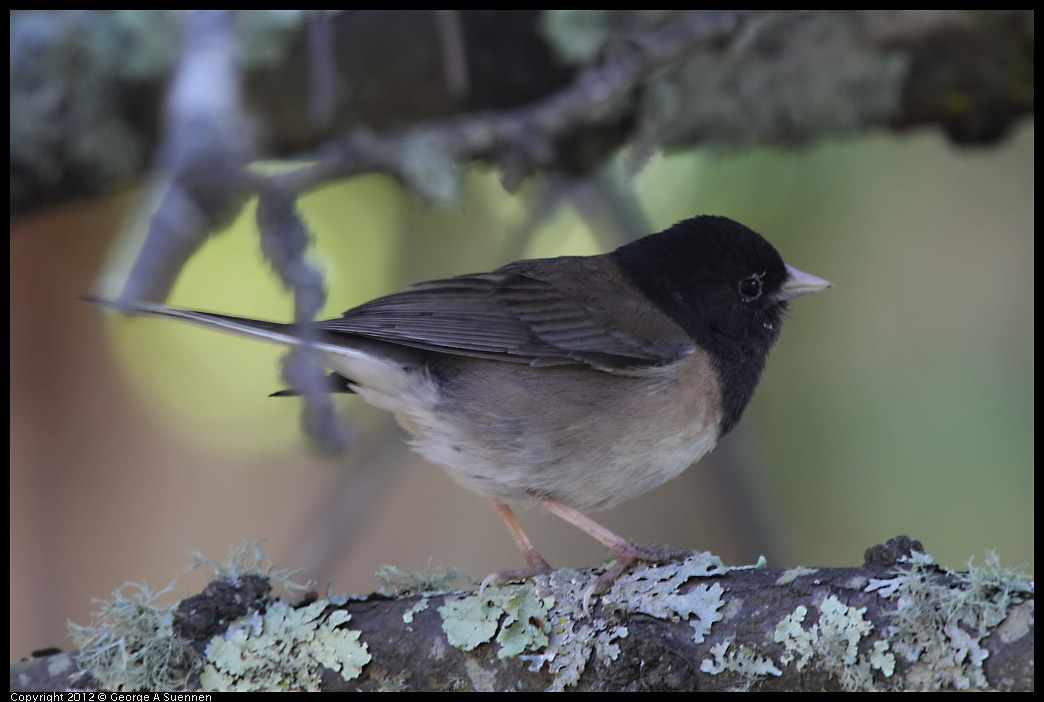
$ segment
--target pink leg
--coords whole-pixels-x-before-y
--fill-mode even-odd
[[[604,573],[585,591],[583,602],[585,612],[589,613],[590,597],[605,591],[635,560],[658,562],[687,557],[694,552],[686,549],[670,549],[653,545],[647,546],[639,546],[621,537],[574,509],[552,498],[541,498],[536,500],[550,512],[577,527],[611,549],[617,557],[616,563]]]
[[[513,580],[523,579],[534,575],[548,573],[554,569],[542,558],[522,529],[514,513],[509,506],[493,498],[493,504],[530,568],[525,569],[497,572],[491,574],[484,579],[479,590],[480,594],[492,583],[501,584]]]

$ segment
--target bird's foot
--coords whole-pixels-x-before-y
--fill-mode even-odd
[[[481,596],[489,585],[502,585],[512,581],[523,580],[538,575],[547,574],[553,572],[553,568],[541,559],[542,563],[538,564],[532,564],[529,568],[496,572],[489,575],[483,580],[479,588],[479,593]]]
[[[613,550],[616,555],[616,562],[592,583],[584,593],[582,602],[585,615],[590,616],[590,606],[592,598],[609,590],[613,583],[632,565],[637,561],[656,563],[687,558],[696,552],[691,549],[674,549],[654,544],[639,546],[627,541],[614,545]]]

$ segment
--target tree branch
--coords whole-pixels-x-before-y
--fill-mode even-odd
[[[91,643],[77,654],[54,654],[11,665],[11,691],[82,689],[132,689],[155,690],[139,660],[170,676],[165,656],[199,663],[181,668],[190,689],[489,690],[850,690],[1033,689],[1033,589],[1017,573],[1002,570],[994,558],[965,572],[951,572],[933,565],[916,542],[902,536],[868,550],[862,568],[729,569],[708,553],[681,562],[637,568],[621,577],[586,617],[579,602],[593,573],[566,570],[484,592],[429,590],[433,583],[404,577],[399,594],[374,594],[362,599],[310,598],[292,607],[273,600],[267,576],[227,573],[199,595],[168,609],[124,602],[109,603],[83,640]],[[93,661],[91,679],[77,672],[77,656]],[[123,657],[98,655],[119,640]],[[154,622],[167,622],[168,636],[158,640]]]
[[[646,146],[796,144],[836,133],[938,125],[958,143],[992,143],[1033,109],[1033,11],[875,11],[751,12],[742,19],[730,12],[594,12],[576,16],[530,12],[463,11],[455,19],[435,12],[339,11],[309,22],[307,14],[242,12],[236,26],[245,79],[244,101],[264,156],[298,156],[355,129],[381,134],[452,117],[480,119],[483,114],[545,101],[550,114],[575,123],[536,122],[537,131],[520,133],[513,150],[525,145],[538,166],[586,170],[638,135]],[[50,204],[109,191],[141,178],[159,141],[162,97],[176,61],[181,13],[80,11],[70,12],[16,11],[11,18],[11,205],[13,217]],[[670,71],[646,74],[622,105],[594,120],[588,110],[552,109],[552,97],[579,76],[641,63],[647,50],[669,52],[670,44],[648,46],[668,26],[716,25],[707,42],[682,40],[681,51],[661,64]],[[544,145],[567,126],[573,127],[568,144]],[[575,50],[585,42],[594,48],[584,53]]]

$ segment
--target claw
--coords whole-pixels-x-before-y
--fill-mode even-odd
[[[637,561],[656,562],[662,562],[690,556],[695,552],[689,549],[671,549],[654,545],[641,547],[628,543],[626,548],[622,548],[616,552],[616,562],[605,572],[596,578],[592,584],[585,590],[582,600],[583,611],[586,616],[591,617],[590,607],[593,596],[606,592],[619,577]]]
[[[546,574],[553,572],[553,568],[545,562],[544,564],[524,569],[494,572],[487,576],[482,582],[479,588],[479,595],[482,595],[488,586],[493,585],[501,585],[514,580],[523,580],[537,575]]]

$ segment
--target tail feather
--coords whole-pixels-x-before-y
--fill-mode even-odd
[[[376,402],[382,396],[390,399],[382,405],[387,409],[394,407],[392,400],[408,392],[411,385],[410,372],[424,363],[425,351],[361,337],[353,334],[321,329],[320,336],[314,347],[321,352],[326,366],[332,371],[331,392],[355,392],[349,384],[365,386],[370,392],[369,401]],[[295,334],[294,325],[174,308],[147,302],[124,303],[95,297],[84,297],[88,301],[126,314],[170,319],[217,331],[282,345],[298,345],[306,343]],[[277,392],[275,396],[290,396],[296,394],[296,389]]]
[[[331,372],[325,377],[326,386],[324,389],[326,393],[335,394],[356,394],[351,385],[352,381],[339,373],[335,372]],[[294,397],[303,395],[303,392],[294,388],[290,388],[271,393],[268,397]]]
[[[124,303],[86,295],[85,300],[114,310],[124,314],[173,319],[201,327],[284,345],[295,345],[303,343],[293,332],[293,325],[176,308],[145,302]],[[328,344],[318,343],[318,347],[322,348]]]

